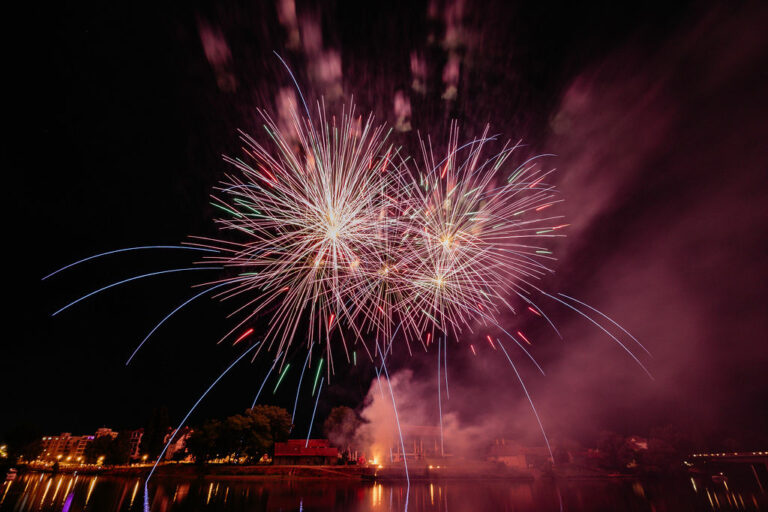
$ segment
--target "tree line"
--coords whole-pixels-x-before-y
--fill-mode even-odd
[[[199,464],[213,460],[235,463],[257,463],[265,454],[271,458],[274,454],[274,446],[276,442],[283,442],[287,440],[292,428],[291,417],[287,410],[278,406],[258,405],[241,413],[233,415],[222,420],[210,419],[194,430],[187,441],[186,448]]]

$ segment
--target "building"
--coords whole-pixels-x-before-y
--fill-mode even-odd
[[[57,436],[46,436],[42,438],[42,450],[39,459],[47,461],[78,462],[84,462],[85,458],[85,451],[90,444],[94,440],[94,436],[72,436],[71,433],[63,433]]]
[[[524,447],[518,442],[502,439],[496,439],[489,449],[488,460],[492,462],[498,462],[512,468],[524,469],[528,467]]]
[[[186,451],[186,443],[193,431],[190,427],[183,427],[180,431],[177,429],[169,430],[169,433],[163,438],[163,443],[166,444],[173,438],[173,441],[168,447],[164,456],[164,459],[169,460],[173,459],[177,456],[185,455]]]
[[[551,460],[547,447],[543,446],[525,446],[518,442],[501,438],[503,439],[496,439],[489,449],[487,460],[494,462],[502,463],[511,468],[523,469],[530,468],[541,468],[546,467],[550,464]]]
[[[103,427],[96,430],[95,434],[95,438],[105,437],[108,436],[113,439],[117,438],[118,434],[119,433],[109,428]]]
[[[406,459],[408,462],[442,457],[448,455],[447,448],[441,438],[440,428],[435,426],[407,425],[401,425]],[[383,454],[384,460],[388,458],[393,462],[399,462],[403,460],[402,453],[402,449],[399,436],[392,440],[392,445],[390,449],[390,454]]]
[[[139,429],[130,431],[130,460],[138,460],[141,456],[140,450],[142,437],[145,429],[141,428]]]
[[[326,439],[310,439],[309,441],[297,439],[293,439],[286,442],[276,442],[274,452],[273,463],[277,465],[329,465],[337,463],[339,454],[338,449],[330,445],[330,441]]]

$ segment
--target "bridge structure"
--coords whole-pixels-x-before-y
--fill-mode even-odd
[[[694,462],[712,462],[733,463],[756,464],[764,464],[768,469],[768,451],[748,451],[746,452],[724,452],[698,453],[690,455]]]
[[[768,472],[768,451],[750,451],[746,452],[723,452],[701,453],[692,454],[691,459],[694,464],[712,464],[716,465],[723,464],[740,464],[749,465],[752,473],[760,490],[764,493],[766,487],[762,484],[766,476],[760,476],[761,471],[760,466],[764,466],[766,472]]]

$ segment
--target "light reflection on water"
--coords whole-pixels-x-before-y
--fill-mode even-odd
[[[407,499],[410,512],[535,511],[539,512],[558,511],[563,511],[584,512],[615,510],[638,511],[665,510],[673,511],[700,510],[768,510],[765,494],[747,484],[740,486],[733,482],[728,485],[714,484],[705,480],[644,481],[573,481],[556,484],[548,481],[527,482],[446,480],[430,482],[414,482],[408,492],[404,483],[297,479],[251,479],[218,477],[191,479],[160,478],[151,485],[151,508],[153,512],[174,512],[199,510],[222,511],[290,511],[294,510],[328,512],[403,511]],[[141,511],[143,486],[140,478],[29,473],[0,485],[0,511],[27,512],[114,512]]]

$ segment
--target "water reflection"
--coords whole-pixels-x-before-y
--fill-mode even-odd
[[[663,510],[768,510],[768,501],[764,492],[747,482],[739,483],[732,481],[716,483],[704,479],[644,481],[569,481],[556,484],[548,481],[527,482],[446,480],[429,482],[413,482],[409,493],[406,486],[398,482],[371,482],[330,480],[215,478],[202,477],[197,479],[159,478],[151,487],[151,508],[153,512],[173,512],[197,510],[262,512],[300,510],[305,511],[384,512],[405,510],[406,500],[410,512],[466,512],[507,510],[545,512],[562,510],[580,512],[612,510],[640,511]],[[141,510],[143,486],[140,478],[29,473],[18,477],[15,481],[3,483],[0,489],[0,511],[29,512],[124,512]]]

